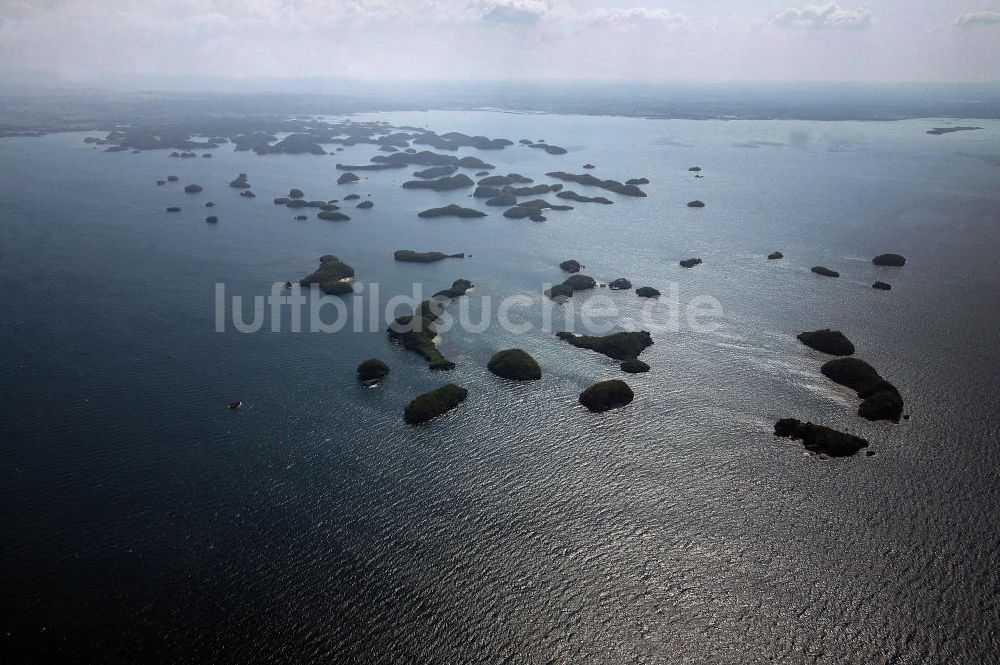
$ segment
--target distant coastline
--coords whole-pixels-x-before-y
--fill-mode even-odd
[[[129,91],[0,85],[0,136],[28,136],[67,131],[104,131],[124,123],[176,122],[177,118],[236,116],[275,119],[296,115],[350,115],[375,112],[449,110],[486,111],[519,114],[610,116],[653,119],[728,120],[884,121],[916,119],[1000,120],[1000,84],[897,84],[881,86],[872,84],[700,84],[484,82],[375,84],[351,82],[331,91],[329,84],[316,83],[313,94],[295,90],[282,91],[214,92],[207,91],[179,92]]]

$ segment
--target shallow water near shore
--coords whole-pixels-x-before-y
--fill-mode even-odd
[[[561,157],[516,145],[501,151],[459,150],[546,184],[546,171],[584,172],[618,180],[647,176],[646,199],[567,184],[567,189],[615,201],[547,212],[545,223],[507,219],[465,193],[402,190],[414,169],[361,173],[361,183],[337,186],[335,163],[367,163],[375,146],[355,145],[334,156],[255,155],[223,145],[211,159],[169,159],[166,152],[106,153],[84,144],[80,133],[0,141],[0,303],[0,510],[4,625],[0,646],[105,662],[329,662],[339,659],[458,662],[751,662],[982,663],[1000,650],[1000,493],[998,479],[1000,336],[1000,121],[911,120],[895,122],[693,121],[438,111],[363,115],[367,119],[512,139],[544,139],[569,150]],[[458,366],[445,375],[390,342],[381,327],[366,333],[215,332],[215,284],[247,299],[310,273],[325,253],[354,265],[358,283],[378,283],[380,304],[420,283],[429,294],[465,277],[476,285],[467,297],[475,318],[480,297],[530,296],[512,317],[535,328],[518,336],[493,324],[480,334],[456,328],[441,336],[440,350]],[[624,375],[610,358],[572,347],[541,329],[542,287],[565,279],[558,262],[573,258],[601,282],[621,277],[666,291],[675,283],[681,308],[702,295],[717,299],[723,312],[713,333],[653,324],[647,375]],[[857,397],[818,373],[826,357],[795,341],[796,332],[827,327],[841,329],[904,397],[909,421],[873,424],[857,417]],[[875,455],[826,461],[770,433],[780,417],[807,419],[866,437]],[[469,399],[453,412],[420,428],[403,424],[402,408],[412,397],[449,380],[469,389]],[[343,208],[352,221],[331,223],[271,203],[293,186],[324,200],[370,193],[374,209]],[[484,370],[493,351],[515,346],[530,352],[543,367],[543,380],[524,385],[502,381]],[[607,378],[625,378],[637,395],[630,406],[596,416],[576,403],[580,389]],[[573,298],[612,297],[617,331],[641,327],[643,302],[632,293],[600,291]],[[354,368],[369,356],[387,360],[393,372],[377,389],[358,387]],[[451,203],[484,209],[484,219],[419,219],[417,211]],[[395,249],[469,254],[430,265],[394,262]],[[907,256],[904,268],[876,268],[870,258],[886,251]],[[247,200],[226,185],[243,171],[258,197]],[[931,137],[925,131],[952,123],[982,129]],[[809,273],[815,264],[841,271],[839,280]],[[677,262],[693,256],[705,263],[685,270]],[[875,279],[893,284],[890,293],[870,288]],[[203,193],[183,194],[186,183],[202,184]]]

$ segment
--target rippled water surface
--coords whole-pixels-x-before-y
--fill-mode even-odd
[[[93,151],[78,133],[0,141],[0,502],[1,648],[24,662],[357,662],[985,663],[1000,653],[1000,494],[998,473],[1000,337],[1000,122],[978,121],[983,130],[928,137],[938,120],[887,123],[696,121],[434,112],[365,116],[391,122],[500,137],[546,139],[570,150],[560,157],[515,145],[501,152],[460,151],[536,179],[592,161],[601,178],[649,177],[648,199],[633,199],[570,184],[579,193],[612,197],[615,205],[580,204],[541,223],[503,218],[495,208],[482,219],[418,219],[417,210],[453,202],[483,207],[464,193],[401,190],[413,169],[367,173],[357,186],[336,186],[336,162],[368,162],[374,146],[354,145],[336,156],[258,156],[221,147],[212,160]],[[216,282],[230,295],[267,295],[273,282],[303,277],[329,252],[355,266],[359,283],[378,282],[380,303],[418,283],[432,293],[462,276],[477,285],[467,298],[475,316],[482,297],[530,296],[513,318],[534,325],[531,333],[448,331],[439,347],[458,367],[447,375],[431,373],[420,358],[391,344],[381,329],[369,333],[213,332]],[[633,292],[598,291],[573,299],[612,298],[616,330],[650,329],[656,343],[642,355],[653,371],[627,378],[637,397],[627,408],[595,416],[576,403],[579,391],[596,380],[625,377],[611,359],[563,343],[542,329],[542,285],[562,280],[558,262],[575,257],[599,280],[621,277],[676,293],[683,319],[677,331],[669,323],[670,298],[661,298],[649,322]],[[836,327],[904,394],[909,421],[871,424],[856,416],[857,398],[818,373],[824,357],[796,342],[795,332]],[[868,437],[875,455],[825,461],[769,433],[775,419],[788,416],[813,420]],[[293,220],[295,212],[270,202],[292,186],[317,199],[369,193],[376,206],[344,223]],[[417,429],[402,423],[401,408],[416,394],[450,380],[469,388],[469,399],[450,415]],[[509,384],[484,371],[492,352],[512,345],[528,350],[544,367],[541,382]],[[715,297],[723,309],[716,332],[695,332],[683,322],[685,308],[698,296]],[[366,391],[353,379],[357,362],[375,355],[393,366],[388,382]],[[403,248],[472,254],[432,265],[395,263],[391,251]],[[903,269],[877,268],[870,257],[890,250],[908,257]],[[258,197],[248,201],[226,184],[246,171]],[[836,281],[809,273],[819,263],[841,271]],[[157,188],[155,181],[173,172],[181,182]],[[691,256],[705,261],[689,271],[676,263]],[[179,191],[189,181],[205,186],[197,196]],[[892,283],[891,293],[869,288],[876,278]],[[208,199],[220,223],[204,224]]]

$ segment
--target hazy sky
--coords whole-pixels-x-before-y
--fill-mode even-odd
[[[1000,80],[1000,0],[844,0],[844,4],[801,4],[786,0],[41,0],[0,0],[0,71],[51,71],[72,80],[95,81],[118,75],[189,75],[253,77],[469,78],[602,78],[686,80],[738,80],[967,81]]]

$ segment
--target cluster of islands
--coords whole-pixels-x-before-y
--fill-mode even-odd
[[[261,156],[280,153],[335,154],[350,145],[370,144],[377,150],[367,163],[336,163],[336,186],[351,189],[364,180],[357,173],[411,168],[413,178],[402,182],[402,189],[460,193],[490,208],[502,209],[502,217],[543,222],[550,212],[572,211],[574,204],[614,205],[613,198],[565,189],[567,184],[627,197],[646,198],[647,177],[616,179],[593,176],[594,164],[583,164],[583,173],[555,170],[544,173],[551,181],[539,183],[520,173],[494,174],[495,166],[475,156],[447,154],[465,148],[492,152],[518,146],[540,150],[559,158],[569,151],[541,140],[514,141],[452,132],[442,134],[414,127],[394,127],[384,122],[329,122],[312,119],[291,121],[297,129],[279,138],[276,131],[245,131],[226,135],[206,130],[201,138],[188,131],[116,129],[102,139],[86,139],[111,151],[163,149],[183,157],[231,143],[235,150],[251,150]],[[898,422],[903,416],[903,401],[899,391],[867,362],[853,356],[856,347],[840,331],[826,329],[800,333],[797,338],[806,346],[833,357],[818,369],[831,382],[853,389],[859,398],[858,415],[865,419]],[[464,296],[474,286],[469,279],[457,279],[420,304],[413,312],[396,318],[386,328],[387,335],[403,349],[421,357],[432,371],[450,371],[456,366],[438,350],[436,322],[451,301]],[[624,374],[648,373],[652,368],[639,357],[654,341],[648,331],[634,331],[595,336],[558,332],[553,340],[616,360]],[[775,423],[774,435],[802,441],[806,449],[831,457],[849,456],[869,446],[864,438],[793,418],[783,418]],[[585,266],[574,258],[552,263],[569,276],[544,293],[556,302],[565,302],[576,293],[598,288],[634,292],[637,298],[657,298],[661,292],[651,284],[634,287],[629,277],[615,276],[604,283],[584,273]],[[295,212],[295,220],[306,220],[311,209],[319,220],[349,222],[344,205],[365,211],[376,204],[353,190],[339,198],[308,198],[303,190],[292,186],[286,195],[274,198],[273,203]],[[450,382],[415,398],[402,410],[406,423],[421,424],[455,409],[467,398],[468,390]],[[484,368],[501,380],[519,382],[540,381],[545,369],[522,348],[498,349]],[[354,267],[330,253],[321,257],[315,270],[298,281],[303,286],[317,285],[327,295],[353,294]],[[628,406],[636,395],[622,378],[596,382],[579,393],[578,402],[594,413]],[[359,364],[356,377],[362,386],[374,387],[391,376],[388,362],[374,357]],[[402,249],[394,251],[395,261],[427,264],[466,257],[464,253]],[[482,218],[489,212],[452,203],[417,213],[422,220],[443,217]],[[245,198],[255,198],[248,173],[240,173],[227,185]],[[890,253],[873,257],[874,265],[896,268],[906,265],[904,256]],[[705,264],[700,257],[679,260],[678,267],[690,270]],[[810,271],[824,277],[840,277],[838,270],[816,265]],[[187,195],[204,193],[204,185],[191,183],[182,188]],[[695,178],[705,178],[701,165],[687,168]],[[768,254],[768,262],[785,258],[781,250]],[[702,200],[688,201],[687,208],[706,208]],[[179,176],[171,175],[156,184],[179,183]],[[877,280],[872,288],[889,291],[890,284]],[[168,212],[181,212],[181,205],[167,207]],[[209,215],[206,222],[218,223],[218,215]],[[324,146],[337,145],[330,153]]]

